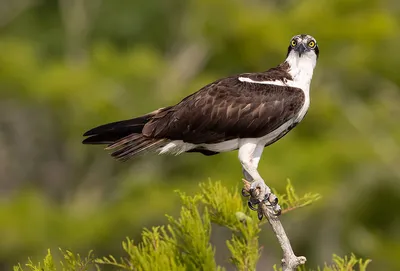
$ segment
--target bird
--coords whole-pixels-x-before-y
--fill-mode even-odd
[[[230,151],[238,150],[238,158],[241,165],[244,178],[251,183],[249,193],[241,192],[245,196],[251,196],[247,203],[251,209],[256,210],[255,205],[263,202],[272,208],[274,214],[279,215],[281,211],[277,198],[266,184],[257,169],[264,148],[276,142],[284,136],[303,120],[310,106],[310,86],[313,74],[319,55],[319,48],[315,38],[306,34],[300,34],[291,38],[287,51],[286,59],[280,64],[263,72],[243,73],[219,79],[203,87],[174,105],[163,107],[141,116],[130,119],[105,124],[91,129],[85,133],[84,144],[105,144],[113,157],[124,161],[142,154],[150,153],[167,154],[179,154],[196,152],[208,156]]]

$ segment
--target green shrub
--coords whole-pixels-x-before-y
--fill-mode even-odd
[[[35,271],[78,270],[101,270],[104,265],[111,266],[118,270],[205,270],[209,271],[216,270],[224,270],[224,267],[218,265],[215,260],[215,249],[210,243],[210,237],[213,223],[229,229],[232,235],[226,244],[231,254],[230,261],[238,270],[255,270],[260,255],[259,236],[261,230],[260,226],[266,221],[259,221],[255,213],[249,210],[245,204],[238,189],[230,191],[219,182],[211,182],[200,184],[200,192],[193,196],[189,196],[182,192],[177,192],[181,199],[182,205],[179,217],[167,216],[169,224],[142,230],[142,239],[138,244],[128,238],[121,244],[126,255],[117,258],[111,255],[96,259],[91,251],[84,259],[78,254],[67,251],[59,250],[63,259],[58,262],[54,261],[50,249],[43,261],[35,264],[29,259],[28,263],[15,266],[13,271],[31,270]],[[288,181],[285,194],[279,195],[280,200],[284,213],[310,204],[321,197],[317,194],[308,193],[301,197],[296,194],[292,184]],[[365,270],[371,260],[362,260],[351,254],[342,258],[333,254],[333,263],[316,269],[326,271],[353,270],[357,269],[361,271]],[[309,270],[304,265],[298,270]],[[274,265],[276,271],[281,269]]]

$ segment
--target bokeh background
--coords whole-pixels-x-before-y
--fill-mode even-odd
[[[308,33],[318,40],[320,55],[311,88],[312,103],[309,112],[302,124],[276,144],[266,149],[260,164],[260,172],[271,186],[282,191],[289,177],[299,193],[318,192],[324,197],[312,206],[291,213],[282,218],[297,254],[307,256],[311,267],[330,260],[332,253],[342,255],[353,252],[360,256],[373,259],[370,270],[400,270],[400,52],[400,2],[396,0],[278,0],[272,1],[250,0],[133,0],[0,0],[0,270],[7,270],[18,261],[25,262],[28,255],[39,260],[48,249],[60,247],[85,254],[92,248],[97,256],[121,254],[120,242],[127,236],[138,240],[142,227],[161,224],[166,221],[164,213],[175,214],[179,211],[179,199],[173,191],[177,188],[193,194],[201,181],[220,180],[228,187],[240,186],[241,172],[236,152],[209,157],[198,154],[187,154],[175,157],[165,156],[147,156],[125,163],[114,161],[99,147],[81,145],[82,133],[89,128],[107,122],[130,118],[176,102],[208,83],[221,77],[242,72],[262,71],[278,64],[284,59],[290,38],[295,34]],[[260,264],[271,266],[279,261],[281,253],[274,236],[266,229],[260,240],[264,247]],[[231,234],[215,229],[213,241],[223,251],[217,253],[219,262],[229,268],[223,242]]]

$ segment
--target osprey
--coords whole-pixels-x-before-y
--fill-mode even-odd
[[[89,136],[82,143],[87,144],[107,144],[106,150],[112,150],[112,156],[120,160],[126,160],[141,154],[151,152],[179,154],[186,152],[197,152],[208,156],[229,151],[238,150],[238,157],[242,166],[244,177],[251,181],[249,207],[254,209],[253,205],[262,202],[268,203],[276,214],[281,213],[276,196],[271,193],[271,189],[267,186],[257,170],[260,158],[264,148],[280,139],[292,129],[303,119],[307,112],[310,104],[310,84],[319,53],[319,49],[316,41],[311,35],[295,35],[290,42],[285,61],[277,66],[264,72],[250,73],[245,73],[220,79],[205,86],[193,94],[188,96],[175,105],[161,108],[142,116],[99,126],[88,131],[83,136]],[[257,189],[261,193],[251,193]]]

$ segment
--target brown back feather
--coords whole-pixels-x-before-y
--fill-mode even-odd
[[[255,84],[239,81],[237,76],[216,81],[184,99],[179,103],[151,119],[143,128],[142,132],[144,136],[155,138],[166,138],[172,140],[182,140],[186,142],[197,144],[208,143],[215,143],[236,138],[254,138],[263,136],[271,132],[287,121],[294,118],[304,104],[305,96],[301,89],[283,86],[260,84]],[[263,73],[251,75],[258,79],[270,79]],[[288,77],[282,76],[282,80]]]

